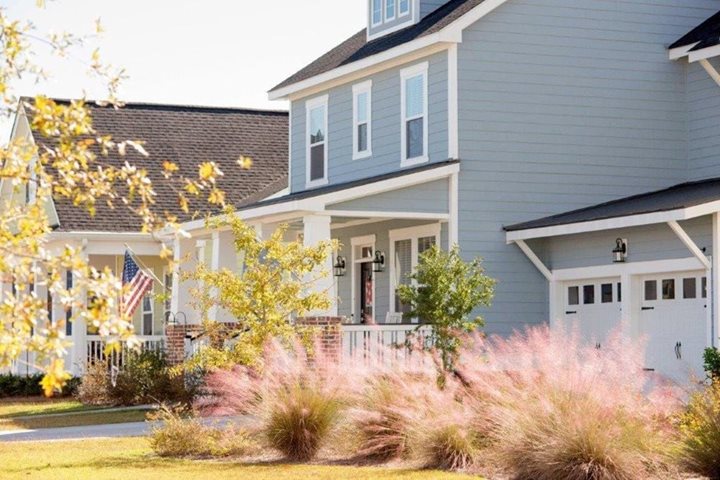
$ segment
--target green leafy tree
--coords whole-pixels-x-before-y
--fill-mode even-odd
[[[446,370],[451,369],[456,357],[462,335],[470,333],[483,326],[484,322],[481,316],[472,316],[472,312],[479,306],[489,307],[494,296],[495,281],[485,275],[481,259],[477,258],[470,262],[465,262],[460,255],[459,247],[455,246],[448,252],[434,246],[421,255],[416,270],[408,277],[413,283],[409,285],[401,285],[398,290],[398,295],[401,301],[409,306],[409,311],[404,314],[404,318],[421,318],[432,326],[435,339],[434,347],[440,352],[443,366]]]
[[[221,368],[236,364],[253,365],[261,358],[262,350],[269,340],[278,339],[287,343],[295,341],[299,335],[312,333],[299,330],[291,321],[293,316],[301,317],[312,311],[328,309],[330,305],[328,293],[313,288],[316,282],[330,274],[324,267],[326,260],[336,246],[334,242],[328,241],[309,247],[298,241],[286,242],[287,225],[282,225],[267,239],[259,239],[256,231],[231,212],[208,223],[212,229],[231,228],[234,238],[234,246],[241,264],[238,269],[213,270],[201,263],[196,269],[183,275],[183,279],[195,281],[198,287],[192,289],[193,306],[202,312],[210,345],[186,363],[185,368]],[[224,309],[238,322],[238,328],[232,329],[223,328],[209,313],[214,305]],[[231,338],[232,347],[225,346]]]
[[[707,348],[704,353],[704,362],[705,370],[710,380],[714,382],[720,382],[720,351],[716,348]]]

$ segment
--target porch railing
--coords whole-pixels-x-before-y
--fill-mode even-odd
[[[120,368],[124,363],[130,351],[124,344],[119,350],[113,350],[107,354],[106,349],[107,344],[100,336],[87,336],[87,364],[89,365],[98,362],[108,362],[110,366]],[[140,351],[145,351],[160,352],[164,351],[164,336],[137,336],[141,343]]]
[[[394,357],[404,356],[413,349],[423,345],[428,346],[435,342],[432,337],[432,328],[428,325],[407,324],[377,325],[363,325],[347,324],[342,326],[342,352],[344,357],[363,358],[371,358],[375,360],[390,360]]]

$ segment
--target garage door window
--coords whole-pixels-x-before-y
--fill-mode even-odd
[[[693,299],[697,298],[697,285],[696,278],[683,278],[683,299]]]
[[[613,301],[613,284],[602,284],[601,287],[601,302],[604,303],[612,303]]]
[[[573,287],[569,287],[568,290],[568,305],[579,305],[579,287],[575,286]]]
[[[622,283],[617,283],[617,300],[618,302],[622,302]]]
[[[584,301],[582,302],[586,305],[593,304],[595,303],[595,290],[594,285],[587,285],[583,287],[583,295]]]
[[[644,290],[644,295],[645,301],[653,301],[657,300],[657,282],[654,280],[650,281],[645,281]]]
[[[662,296],[663,300],[671,300],[675,299],[675,279],[667,279],[662,281]]]
[[[707,278],[705,277],[703,277],[701,283],[702,294],[702,298],[707,298]]]

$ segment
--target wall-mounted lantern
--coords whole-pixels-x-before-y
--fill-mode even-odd
[[[623,263],[626,261],[628,254],[628,247],[627,240],[619,238],[616,241],[616,245],[612,252],[613,254],[613,259],[614,263]]]
[[[346,274],[346,259],[342,256],[338,255],[335,262],[333,267],[334,269],[334,277],[344,277]]]
[[[385,268],[385,253],[379,250],[375,252],[375,256],[373,262],[373,272],[380,273],[384,272]]]

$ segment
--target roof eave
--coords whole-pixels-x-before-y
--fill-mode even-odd
[[[506,243],[512,243],[517,241],[593,232],[625,228],[687,220],[714,213],[720,212],[720,200],[692,206],[668,210],[613,217],[579,222],[575,222],[531,228],[506,230]]]

